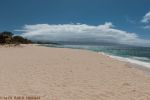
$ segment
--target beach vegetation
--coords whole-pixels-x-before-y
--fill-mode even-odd
[[[5,31],[4,32],[0,32],[0,43],[1,45],[8,44],[27,44],[32,43],[32,41],[25,38],[21,36],[15,36],[17,35],[13,36],[15,35],[11,32]]]

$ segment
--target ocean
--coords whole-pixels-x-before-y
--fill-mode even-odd
[[[90,50],[95,52],[99,52],[98,53],[106,55],[119,60],[122,61],[129,62],[135,64],[137,64],[142,66],[149,67],[150,69],[150,47],[142,47],[128,46],[112,45],[52,45],[48,44],[43,46],[54,47],[65,48],[80,49]]]

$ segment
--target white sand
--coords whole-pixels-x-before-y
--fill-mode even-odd
[[[29,45],[24,47],[9,48],[3,47],[0,48],[0,97],[9,96],[40,96],[42,100],[150,100],[150,78],[144,75],[143,71],[135,68],[128,64],[113,59],[90,51],[78,50],[69,49],[61,48],[51,48],[39,46],[34,46]]]

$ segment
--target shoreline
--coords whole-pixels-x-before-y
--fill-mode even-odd
[[[132,66],[141,70],[142,70],[147,73],[150,72],[150,71],[146,71],[150,69],[150,63],[142,61],[129,58],[118,56],[108,54],[103,52],[99,52],[91,50],[85,49],[74,48],[64,47],[54,47],[42,45],[38,45],[41,46],[55,48],[65,48],[70,49],[83,50],[88,51],[95,52],[101,55],[107,56],[111,58],[125,63],[129,63],[129,65],[133,65]]]
[[[127,65],[131,67],[136,68],[143,71],[145,74],[145,75],[150,76],[150,63],[143,62],[138,60],[136,60],[129,58],[125,58],[123,57],[110,55],[103,52],[98,52],[98,54],[99,54],[110,57],[111,58],[122,62],[127,63]],[[137,62],[139,63],[136,63]],[[141,65],[141,63],[142,63],[142,64]],[[143,64],[144,64],[144,65],[143,66]]]
[[[123,57],[115,55],[110,54],[103,52],[95,51],[91,49],[92,50],[88,49],[77,48],[67,47],[63,46],[65,47],[62,46],[62,47],[57,46],[59,47],[55,46],[57,47],[53,46],[41,45],[40,46],[50,47],[59,48],[66,48],[71,49],[75,49],[79,50],[77,49],[82,50],[86,50],[94,52],[96,52],[105,56],[108,56],[114,59],[118,59],[117,60],[129,63],[134,64],[137,66],[140,66],[150,68],[150,63],[148,63],[148,62],[135,59],[127,57]]]
[[[9,46],[9,45],[0,46],[0,48],[4,48],[2,47],[7,48],[21,48],[29,46],[38,46],[50,48],[55,48],[60,49],[58,48],[63,49],[63,48],[66,49],[79,50],[83,51],[87,51],[99,54],[110,58],[119,61],[117,62],[122,62],[127,64],[128,67],[136,68],[137,69],[143,71],[146,76],[150,76],[150,66],[149,65],[150,63],[143,62],[138,60],[136,60],[130,58],[126,58],[118,56],[110,55],[106,53],[102,52],[97,52],[90,50],[84,49],[72,48],[62,47],[64,48],[56,47],[49,47],[37,44],[20,44],[22,45],[12,46],[13,45]],[[138,64],[137,62],[138,61]]]
[[[91,52],[96,53],[99,55],[102,55],[110,58],[119,62],[125,63],[126,64],[128,68],[134,68],[138,70],[142,71],[145,76],[150,77],[150,66],[149,65],[150,63],[143,62],[138,60],[135,60],[130,58],[126,58],[118,56],[110,55],[106,53],[102,52],[96,52],[91,50],[85,49],[74,48],[64,47],[56,47],[46,46],[42,45],[34,44],[34,46],[40,46],[50,48],[55,48],[60,49],[58,48],[63,49],[64,48],[65,49],[78,50]],[[138,61],[138,63],[134,63],[137,62]]]

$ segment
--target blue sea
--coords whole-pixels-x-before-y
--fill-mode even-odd
[[[147,67],[150,67],[150,47],[142,47],[128,46],[112,45],[52,45],[48,44],[44,46],[52,47],[67,48],[78,49],[82,49],[89,50],[103,54],[119,60],[128,62],[140,65]]]

